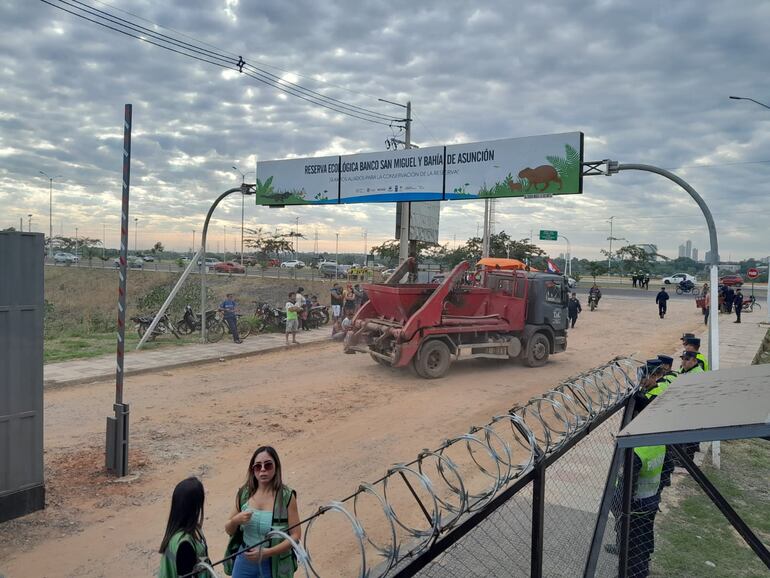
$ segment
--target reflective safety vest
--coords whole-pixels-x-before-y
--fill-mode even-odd
[[[704,372],[703,368],[699,365],[697,365],[688,371],[684,371],[684,370],[679,373],[683,374],[691,374],[704,373]]]
[[[698,352],[696,355],[696,359],[697,359],[699,364],[704,371],[709,371],[709,365],[707,359],[702,353]]]
[[[276,496],[273,509],[271,525],[271,529],[286,532],[289,526],[288,513],[288,506],[291,499],[295,492],[288,486],[282,485],[281,490]],[[271,563],[271,578],[293,578],[297,568],[297,564],[292,547],[289,550],[279,555],[270,557]],[[244,506],[248,501],[249,497],[248,492],[248,487],[244,486],[240,491],[240,508],[242,511]],[[270,539],[270,548],[275,547],[284,541],[283,537],[274,537]],[[246,546],[254,546],[251,544],[243,544]]]
[[[198,561],[202,560],[210,564],[205,540],[201,533],[200,538],[191,535],[180,530],[172,536],[162,557],[158,574],[158,578],[176,578],[178,575],[176,563],[177,552],[180,545],[184,542],[189,542],[193,547]],[[204,570],[195,575],[202,578],[208,575],[208,571]]]
[[[664,392],[669,386],[678,376],[675,372],[669,372],[656,382],[656,386],[645,393],[645,397],[650,400],[653,399]]]
[[[641,461],[641,467],[633,493],[633,500],[639,500],[656,496],[660,487],[661,476],[665,455],[665,445],[634,448],[634,453],[638,456]]]

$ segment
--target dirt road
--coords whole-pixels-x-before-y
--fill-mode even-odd
[[[580,371],[596,366],[616,355],[636,353],[639,358],[677,351],[681,332],[701,329],[702,320],[692,303],[676,303],[665,320],[658,320],[654,301],[605,297],[596,313],[585,311],[569,337],[568,352],[554,356],[545,368],[531,369],[515,364],[481,360],[457,363],[443,380],[423,381],[409,372],[385,369],[363,355],[344,355],[339,345],[331,343],[126,379],[125,396],[131,411],[131,471],[128,481],[111,479],[102,472],[106,415],[112,415],[113,383],[96,383],[46,393],[45,402],[47,510],[0,525],[0,574],[10,578],[26,576],[151,576],[158,566],[157,548],[163,533],[171,491],[176,482],[191,474],[201,476],[207,491],[205,529],[212,559],[220,558],[226,542],[223,527],[254,447],[269,442],[281,452],[285,481],[298,490],[301,517],[312,513],[320,504],[349,495],[361,482],[379,478],[391,463],[411,460],[418,451],[479,424]],[[315,532],[315,547],[334,552],[327,567],[318,568],[322,576],[346,576],[346,546],[331,532]]]

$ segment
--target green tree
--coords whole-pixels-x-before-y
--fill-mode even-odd
[[[277,234],[268,234],[261,227],[256,229],[245,229],[244,232],[249,236],[244,236],[244,244],[251,249],[255,251],[263,258],[269,258],[271,255],[277,257],[280,253],[289,252],[293,252],[293,247],[291,242],[287,239],[287,235]]]
[[[164,248],[163,244],[159,241],[155,243],[150,252],[154,254],[156,254],[163,253],[165,249]]]
[[[593,278],[595,283],[597,276],[605,274],[607,271],[607,265],[602,261],[593,261],[588,263],[587,268],[589,273]]]

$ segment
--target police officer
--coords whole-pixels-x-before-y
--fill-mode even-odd
[[[639,377],[640,386],[635,395],[634,413],[634,417],[648,406],[656,395],[649,395],[657,386],[657,382],[663,375],[662,362],[657,358],[647,360],[641,369]]]
[[[665,457],[665,445],[633,448],[632,495],[629,525],[628,560],[628,578],[644,578],[648,576],[650,557],[654,549],[654,522],[660,501],[661,476]],[[608,545],[604,548],[611,553],[618,553],[620,548],[622,512],[620,507],[623,483],[619,482],[617,486],[612,510],[615,518],[616,545]]]
[[[571,297],[568,302],[568,317],[571,323],[571,328],[574,328],[579,314],[582,310],[581,304],[577,297],[576,292],[572,292]]]
[[[669,300],[669,296],[666,289],[664,285],[656,296],[656,303],[659,309],[659,316],[663,320],[667,311],[667,301]]]
[[[686,350],[682,352],[681,359],[681,375],[689,375],[693,374],[704,373],[704,370],[700,364],[697,356],[697,352],[692,350]],[[690,459],[692,460],[699,447],[699,443],[686,443],[681,445]]]
[[[736,292],[733,300],[733,304],[736,316],[736,321],[733,323],[741,323],[741,313],[743,308],[743,304],[744,300],[741,288],[739,287]]]
[[[701,339],[691,335],[682,339],[685,347],[685,351],[695,352],[699,367],[704,371],[709,371],[709,365],[706,357],[701,353],[699,351],[701,344]]]

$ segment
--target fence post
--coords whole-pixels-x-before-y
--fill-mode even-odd
[[[633,465],[634,455],[633,448],[624,449],[623,481],[622,506],[620,530],[621,529],[619,556],[619,578],[627,578],[628,572],[628,558],[630,527],[631,506],[633,487]]]
[[[532,519],[531,542],[531,565],[530,574],[531,578],[542,578],[543,572],[544,524],[545,486],[545,476],[546,468],[543,454],[538,449],[536,457],[536,464],[534,468],[533,486],[532,493]]]

